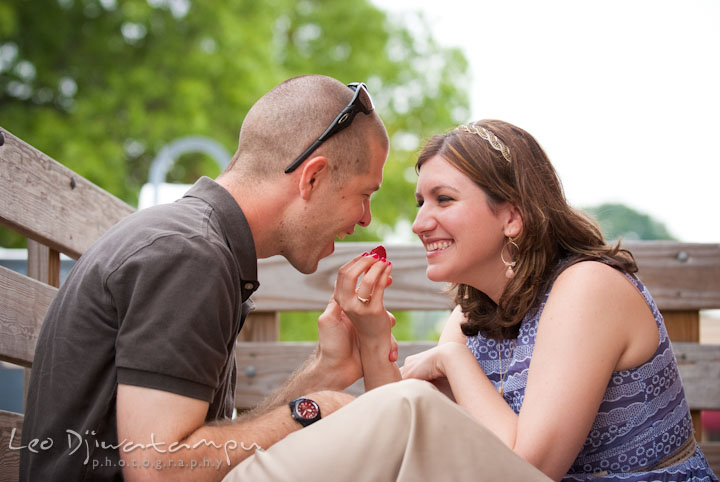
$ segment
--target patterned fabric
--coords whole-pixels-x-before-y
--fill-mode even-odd
[[[651,467],[683,446],[693,434],[692,421],[673,353],[662,316],[647,289],[635,276],[624,274],[637,287],[651,308],[659,330],[660,340],[656,352],[648,362],[636,368],[613,373],[594,423],[581,451],[563,481],[608,481],[709,482],[718,480],[709,467],[699,447],[693,456],[684,462],[660,470],[632,472],[643,467]],[[529,368],[536,338],[538,323],[549,294],[549,290],[538,309],[526,315],[521,325],[517,341],[507,340],[499,342],[502,358],[498,359],[498,341],[485,338],[481,335],[467,338],[467,345],[490,380],[499,388],[501,368],[507,371],[503,385],[505,399],[515,413],[519,413],[523,403]]]

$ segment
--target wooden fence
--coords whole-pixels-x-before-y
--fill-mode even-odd
[[[135,210],[0,127],[0,224],[28,237],[28,264],[27,277],[0,266],[0,360],[31,368],[38,333],[45,313],[59,286],[59,252],[77,259],[105,230]],[[720,410],[720,346],[699,344],[699,310],[720,308],[720,244],[701,244],[666,242],[629,242],[624,245],[633,251],[640,267],[640,276],[652,292],[665,318],[693,414],[698,439],[702,440],[699,419],[699,410]],[[330,296],[337,268],[349,258],[373,246],[360,243],[340,243],[332,256],[321,261],[318,271],[309,277],[298,273],[282,258],[276,257],[259,261],[261,287],[253,297],[259,310],[252,314],[241,334],[237,347],[238,370],[237,407],[242,408],[253,406],[267,395],[310,355],[315,343],[277,343],[280,311],[322,311]],[[386,304],[389,310],[449,310],[451,305],[442,285],[428,281],[425,275],[425,257],[421,247],[413,245],[386,245],[393,264],[393,286],[385,295]],[[16,444],[22,427],[22,415],[0,410],[0,481],[17,481],[19,453],[8,445],[14,428]],[[720,472],[720,444],[702,442],[702,446],[716,472]],[[400,359],[433,346],[426,342],[400,343]],[[361,381],[348,390],[356,394],[362,391]]]

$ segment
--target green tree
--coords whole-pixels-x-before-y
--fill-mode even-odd
[[[622,204],[608,203],[586,208],[585,211],[597,220],[606,239],[615,240],[621,237],[626,240],[675,240],[663,223],[659,222],[648,215],[639,212]]]
[[[268,89],[286,78],[306,73],[326,74],[347,82],[366,80],[393,142],[383,187],[373,201],[374,220],[370,228],[358,231],[347,240],[379,240],[392,230],[398,219],[412,219],[414,212],[412,168],[419,142],[468,118],[467,61],[458,50],[438,47],[424,22],[414,22],[412,31],[365,0],[227,0],[219,3],[184,0],[4,0],[0,5],[0,125],[93,182],[131,204],[136,204],[140,187],[147,180],[150,163],[165,144],[188,134],[210,136],[234,153],[238,131],[246,111]],[[217,168],[209,158],[191,154],[184,156],[169,174],[169,181],[191,183],[200,175],[217,175]],[[288,314],[283,316],[284,339],[315,339],[314,314]],[[0,228],[0,246],[22,247],[24,239]],[[405,340],[410,332],[407,316],[400,314],[395,332]]]
[[[414,183],[406,180],[406,170],[411,169],[418,141],[466,119],[468,111],[466,60],[458,50],[441,48],[434,42],[426,25],[411,31],[365,0],[353,1],[319,0],[230,0],[214,3],[188,0],[6,0],[0,4],[0,125],[130,204],[136,204],[140,186],[147,180],[149,164],[164,144],[188,134],[210,136],[234,153],[238,131],[246,111],[268,88],[289,77],[305,73],[327,74],[347,82],[365,79],[394,142],[387,167],[384,186],[374,202],[375,222],[352,239],[381,239],[400,218],[412,217]],[[200,155],[188,155],[171,174],[172,181],[190,183],[200,174],[218,174],[212,161]]]

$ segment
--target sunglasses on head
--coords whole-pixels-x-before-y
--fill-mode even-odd
[[[354,95],[348,106],[344,108],[325,131],[297,158],[284,170],[285,174],[290,173],[297,169],[320,145],[336,134],[350,125],[359,111],[367,115],[374,111],[374,105],[366,86],[364,83],[355,82],[348,84],[348,87],[354,91]]]

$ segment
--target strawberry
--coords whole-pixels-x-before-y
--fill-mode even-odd
[[[379,258],[387,258],[387,256],[385,248],[381,245],[377,246],[377,247],[370,251],[370,255],[377,254]]]

